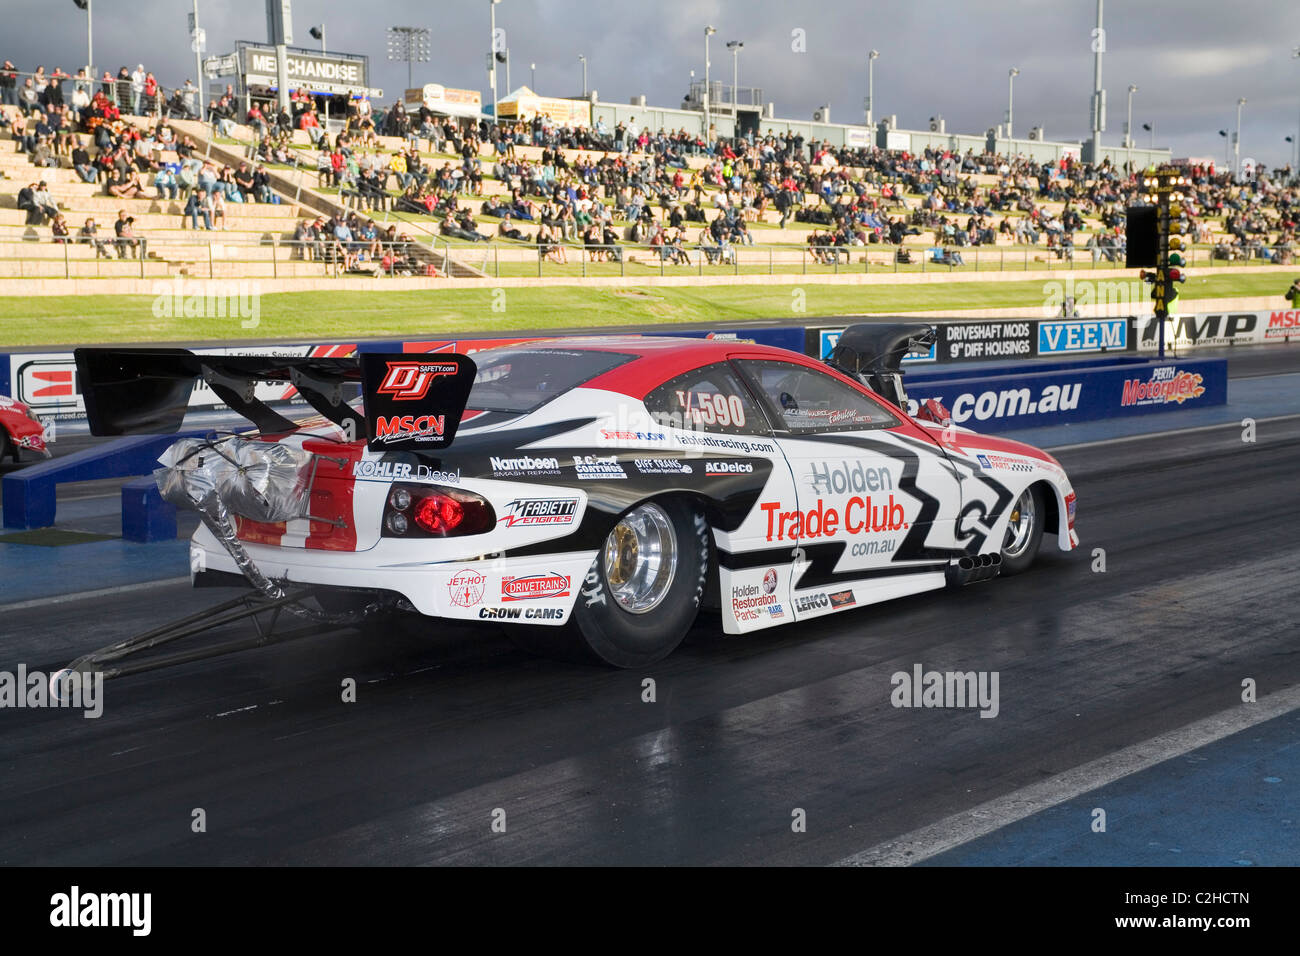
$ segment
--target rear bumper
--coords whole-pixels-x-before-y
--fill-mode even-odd
[[[244,543],[248,554],[261,571],[271,580],[320,586],[392,592],[403,596],[422,614],[460,620],[515,620],[526,623],[557,625],[566,622],[596,554],[593,550],[511,558],[489,557],[470,559],[414,559],[410,549],[381,545],[363,552],[337,552],[275,547]],[[229,580],[226,575],[242,576],[236,563],[205,527],[198,530],[190,544],[190,571],[197,585]],[[507,585],[529,576],[542,576],[548,587],[527,589],[528,598],[516,597],[524,589]]]

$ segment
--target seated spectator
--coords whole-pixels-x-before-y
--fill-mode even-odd
[[[517,241],[526,241],[527,237],[523,232],[516,227],[512,225],[510,214],[506,211],[502,216],[501,221],[498,227],[498,234],[506,238]]]
[[[31,153],[31,161],[35,166],[43,168],[58,168],[60,164],[57,158],[49,136],[42,135],[37,138]]]
[[[273,195],[269,173],[264,166],[260,165],[254,171],[252,177],[252,190],[257,202],[264,203],[271,203]]]
[[[119,210],[118,217],[114,224],[115,242],[119,259],[127,257],[128,253],[133,258],[140,256],[141,239],[136,234],[134,224],[134,217],[128,216],[124,210]]]
[[[52,242],[61,244],[69,242],[69,229],[63,214],[56,214],[51,225],[52,235]]]
[[[210,196],[206,190],[198,188],[189,195],[182,214],[182,229],[184,225],[184,216],[189,216],[192,229],[197,230],[199,217],[203,220],[205,230],[211,231],[213,218],[214,207]]]
[[[356,244],[353,238],[352,232],[345,220],[338,220],[333,230],[333,244],[331,248],[332,257],[335,261],[342,260],[345,271],[352,269],[356,263]]]
[[[157,198],[175,200],[178,195],[180,185],[175,171],[169,166],[163,165],[154,176],[154,184],[158,194]]]
[[[57,205],[48,191],[48,185],[44,180],[27,188],[31,191],[30,197],[25,201],[23,195],[27,190],[20,191],[18,199],[18,208],[28,210],[27,221],[30,225],[33,221],[31,211],[32,207],[40,214],[35,224],[42,225],[48,220],[52,220],[57,217],[58,213]]]
[[[232,180],[238,193],[238,201],[251,203],[255,201],[253,173],[247,162],[241,162],[238,169],[232,173]]]
[[[139,181],[138,174],[133,170],[128,175],[119,168],[115,168],[111,177],[106,183],[106,193],[119,198],[138,198],[143,191],[143,187]]]
[[[313,147],[319,147],[324,134],[314,109],[308,109],[299,116],[299,128],[307,132]]]
[[[97,180],[99,171],[92,162],[89,153],[80,139],[78,139],[72,153],[71,161],[74,169],[84,182],[94,184]]]
[[[92,245],[96,251],[96,258],[112,259],[109,250],[109,241],[98,238],[98,228],[93,217],[86,219],[85,223],[78,233],[77,242]]]
[[[295,228],[294,237],[294,247],[292,251],[292,256],[309,262],[314,258],[315,248],[319,240],[319,230],[311,220],[301,220]]]

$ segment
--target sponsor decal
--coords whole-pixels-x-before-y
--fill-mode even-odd
[[[481,603],[487,576],[468,568],[463,568],[455,573],[448,581],[449,596],[453,605],[467,607]]]
[[[513,527],[517,525],[541,526],[571,525],[576,518],[578,498],[540,498],[538,499],[515,499],[504,506],[504,514],[498,520],[505,523],[506,527]]]
[[[1300,310],[1272,311],[1263,336],[1265,341],[1281,340],[1290,337],[1300,336]]]
[[[753,473],[753,464],[748,462],[730,461],[707,461],[705,467],[706,476],[718,476]]]
[[[437,378],[444,375],[457,375],[460,366],[453,364],[445,364],[414,362],[390,361],[382,381],[376,389],[377,393],[389,395],[395,401],[408,401],[424,399],[432,382]]]
[[[507,602],[543,599],[551,599],[570,596],[571,576],[551,572],[519,576],[504,576],[501,583],[501,599]]]
[[[783,608],[774,593],[764,593],[759,584],[734,585],[731,590],[731,604],[734,616],[737,621],[754,621],[765,615],[772,617],[784,616]],[[776,608],[778,613],[773,613],[772,608]]]
[[[799,613],[803,613],[828,608],[830,604],[828,597],[825,593],[812,594],[799,596],[794,599],[795,608]]]
[[[560,471],[559,459],[552,457],[540,457],[526,456],[507,458],[492,456],[488,461],[495,477],[506,476],[541,475],[545,474],[558,475]]]
[[[827,595],[831,606],[836,609],[850,606],[856,604],[854,594],[852,590],[843,590],[836,592],[832,592]]]
[[[1178,348],[1217,347],[1257,343],[1269,340],[1266,328],[1261,335],[1261,325],[1267,312],[1245,312],[1243,313],[1219,314],[1202,313],[1168,318],[1165,322],[1166,347]],[[1158,348],[1160,321],[1153,315],[1137,320],[1141,327],[1139,346],[1146,351]]]
[[[1031,356],[1033,349],[1033,323],[1026,321],[1001,322],[986,321],[970,323],[944,323],[939,326],[943,359],[947,361],[976,360],[997,357]]]
[[[1031,472],[1035,470],[1033,465],[1021,459],[989,452],[991,453],[978,453],[976,457],[982,469],[990,471],[999,470],[1022,472]]]
[[[786,409],[783,414],[790,425],[798,424],[802,427],[815,425],[827,427],[850,424],[870,424],[879,420],[878,418],[855,409]]]
[[[841,532],[854,535],[905,530],[910,527],[903,505],[896,501],[892,492],[885,501],[870,497],[852,496],[845,502],[842,513],[834,507],[826,508],[823,499],[819,498],[815,507],[802,512],[797,508],[784,512],[782,502],[763,502],[759,507],[767,515],[766,540],[804,540],[835,536]]]
[[[1175,366],[1163,366],[1152,370],[1151,378],[1145,381],[1138,379],[1125,379],[1120,404],[1126,407],[1175,403],[1181,405],[1185,402],[1199,397],[1205,393],[1202,375],[1180,370]]]
[[[1068,527],[1073,527],[1077,509],[1077,498],[1075,492],[1070,492],[1065,499],[1067,509],[1068,523]]]
[[[1128,318],[1114,318],[1040,322],[1038,329],[1038,355],[1096,352],[1114,350],[1126,350],[1128,342]]]
[[[776,454],[776,447],[773,443],[732,438],[691,431],[684,431],[677,435],[678,442],[683,445],[691,445],[738,452],[746,454]]]
[[[677,403],[681,406],[683,422],[707,426],[715,425],[723,427],[743,427],[746,423],[746,416],[743,402],[738,395],[727,396],[720,393],[697,392],[688,390],[676,390]]]
[[[573,464],[577,478],[583,480],[606,479],[626,479],[626,473],[615,456],[604,457],[589,455],[587,456],[573,456]]]
[[[774,593],[777,587],[778,581],[777,573],[775,569],[768,569],[764,576],[763,583],[763,593],[768,594]]]
[[[610,441],[651,442],[664,442],[668,439],[665,432],[648,432],[613,430],[601,429],[600,433],[603,440]]]
[[[894,488],[892,473],[888,468],[864,466],[860,461],[851,464],[846,460],[836,465],[827,462],[813,463],[809,477],[814,490],[820,494],[837,494],[888,491]]]
[[[656,458],[634,459],[634,465],[641,474],[659,475],[670,475],[693,474],[693,467],[688,463],[679,459]]]
[[[376,416],[374,441],[384,443],[406,440],[439,440],[444,433],[445,415],[399,416],[381,416]]]
[[[594,562],[585,576],[581,593],[587,607],[597,604],[605,606],[606,602],[604,585],[597,566]]]
[[[369,460],[363,459],[354,462],[352,472],[354,479],[375,479],[391,481],[415,481],[446,484],[456,484],[460,482],[460,470],[448,471],[432,468],[426,465],[384,460]]]
[[[1054,414],[1078,409],[1082,390],[1082,381],[1043,385],[1036,399],[1029,387],[987,390],[980,393],[964,392],[957,394],[949,404],[941,395],[908,399],[909,414],[915,415],[930,397],[938,399],[950,409],[952,421],[961,424],[973,418],[979,421],[995,420],[1023,416]]]
[[[854,543],[850,550],[852,556],[859,557],[893,553],[898,543],[890,538]]]
[[[556,608],[530,607],[525,608],[515,607],[499,607],[487,606],[479,609],[478,614],[479,619],[494,620],[562,620],[564,616],[564,608]]]

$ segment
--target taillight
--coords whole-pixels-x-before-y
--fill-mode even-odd
[[[390,490],[384,510],[382,535],[386,537],[418,538],[464,536],[482,534],[495,527],[496,515],[490,503],[480,495],[459,489],[445,487],[394,484]]]

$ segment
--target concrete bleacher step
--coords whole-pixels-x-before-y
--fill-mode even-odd
[[[67,270],[62,259],[54,260],[0,259],[0,278],[32,279],[37,278],[78,278],[95,277],[118,278],[165,278],[174,274],[171,264],[146,259],[143,264],[137,259],[119,259],[115,257],[111,259],[87,259],[74,261]]]
[[[281,218],[270,218],[242,215],[228,209],[226,220],[231,229],[260,233],[281,234],[291,227],[292,222]],[[171,214],[153,213],[135,214],[128,211],[128,215],[134,215],[136,232],[146,236],[152,231],[179,228],[181,216],[179,212]],[[106,211],[96,208],[77,207],[61,209],[70,226],[80,226],[85,219],[93,216],[101,228],[111,228],[118,206]],[[10,207],[0,209],[0,225],[7,226],[26,225],[26,211]]]

